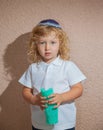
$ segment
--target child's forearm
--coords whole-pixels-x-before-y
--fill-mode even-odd
[[[83,92],[83,85],[82,87],[81,83],[79,83],[77,84],[73,86],[72,86],[71,90],[61,94],[61,95],[63,99],[62,101],[63,103],[72,101],[81,96]]]
[[[36,95],[34,95],[32,94],[32,90],[28,88],[24,87],[22,93],[23,96],[25,100],[29,103],[33,105],[36,105],[36,102],[37,98],[36,100]]]

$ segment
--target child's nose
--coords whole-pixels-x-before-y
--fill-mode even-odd
[[[49,50],[50,48],[50,44],[48,43],[46,43],[45,48],[45,50]]]

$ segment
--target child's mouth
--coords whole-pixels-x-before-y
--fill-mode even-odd
[[[49,52],[45,52],[45,56],[49,56],[51,53]]]

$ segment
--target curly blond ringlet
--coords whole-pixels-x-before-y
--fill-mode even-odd
[[[29,43],[28,55],[29,61],[34,62],[38,62],[42,60],[42,58],[39,53],[37,47],[37,45],[36,45],[41,36],[48,36],[53,30],[58,38],[59,38],[60,46],[58,54],[59,55],[61,59],[65,60],[69,60],[69,40],[66,34],[62,29],[50,26],[44,26],[38,25],[32,30],[32,34],[31,39]]]

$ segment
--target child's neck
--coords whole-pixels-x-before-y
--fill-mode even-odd
[[[46,63],[49,64],[54,61],[57,57],[53,58],[52,58],[48,60],[42,60]]]

